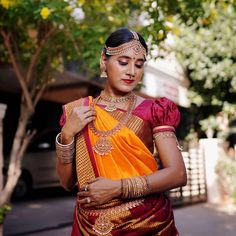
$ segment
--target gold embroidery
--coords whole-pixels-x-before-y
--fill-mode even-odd
[[[93,168],[89,155],[85,141],[84,137],[85,136],[81,135],[76,138],[76,164],[77,178],[79,183],[81,187],[85,186],[90,180],[95,179],[95,176]],[[79,152],[79,158],[78,155],[77,155]]]
[[[108,208],[102,209],[87,209],[80,207],[78,207],[78,211],[88,216],[97,216],[97,218],[93,226],[93,230],[100,235],[106,235],[110,233],[115,226],[111,221],[111,219],[115,219],[119,218],[119,215],[124,213],[125,212],[142,204],[144,200],[143,198],[132,201],[126,202],[120,205]]]
[[[84,136],[80,134],[76,136],[76,166],[77,178],[78,182],[81,187],[86,186],[87,182],[95,178],[95,175],[93,169],[92,164],[90,160],[87,148],[85,141]],[[66,118],[72,112],[73,108],[81,106],[84,104],[84,99],[80,99],[78,100],[70,103],[66,105],[65,106]],[[78,152],[79,154],[79,159],[78,156]]]
[[[93,230],[100,235],[106,235],[111,232],[114,225],[109,219],[109,216],[104,214],[100,214],[98,218],[97,218],[93,227]]]

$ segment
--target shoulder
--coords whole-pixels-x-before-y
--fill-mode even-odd
[[[180,121],[180,114],[179,110],[177,106],[174,102],[169,99],[165,97],[159,97],[161,98],[153,99],[153,100],[151,109],[153,121],[153,127],[165,125],[172,126],[176,128],[178,125]]]
[[[70,110],[76,107],[81,106],[86,104],[86,101],[90,98],[88,97],[84,97],[79,99],[78,99],[63,105],[64,110],[65,109],[69,109]]]

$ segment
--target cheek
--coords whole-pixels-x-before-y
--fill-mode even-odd
[[[140,80],[141,80],[142,76],[144,72],[143,68],[142,70],[138,70],[137,75],[137,79]]]

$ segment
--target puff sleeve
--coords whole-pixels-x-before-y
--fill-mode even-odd
[[[178,109],[178,108],[174,102],[170,100],[165,97],[163,97],[154,100],[151,107],[152,123],[152,128],[160,127],[162,129],[158,131],[172,131],[176,129],[180,121],[180,113]]]

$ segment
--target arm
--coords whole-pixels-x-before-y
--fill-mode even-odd
[[[163,169],[160,170],[148,176],[148,180],[150,187],[151,192],[162,192],[178,187],[186,185],[187,179],[186,171],[182,155],[179,149],[178,149],[175,136],[165,137],[163,132],[163,137],[156,139],[155,142],[159,155],[163,165]]]
[[[90,122],[95,119],[96,115],[96,114],[93,108],[86,106],[80,106],[82,107],[77,107],[73,109],[61,130],[61,137],[60,141],[61,147],[59,148],[61,149],[63,154],[63,145],[67,145],[73,142],[74,137]],[[71,157],[70,156],[67,158],[72,160],[71,161],[67,161],[65,162],[61,156],[57,155],[57,159],[56,168],[62,187],[66,189],[67,190],[71,190],[75,185],[77,180],[76,179],[76,172],[74,154],[71,159]],[[72,144],[75,145],[75,143]]]
[[[57,157],[56,167],[57,173],[59,177],[61,185],[63,188],[69,191],[75,186],[76,182],[76,172],[75,163],[74,159],[71,163],[64,163],[58,158]],[[61,143],[66,145],[67,144],[71,143],[73,141],[73,137],[67,137],[63,131],[63,129],[62,128],[61,135]]]

